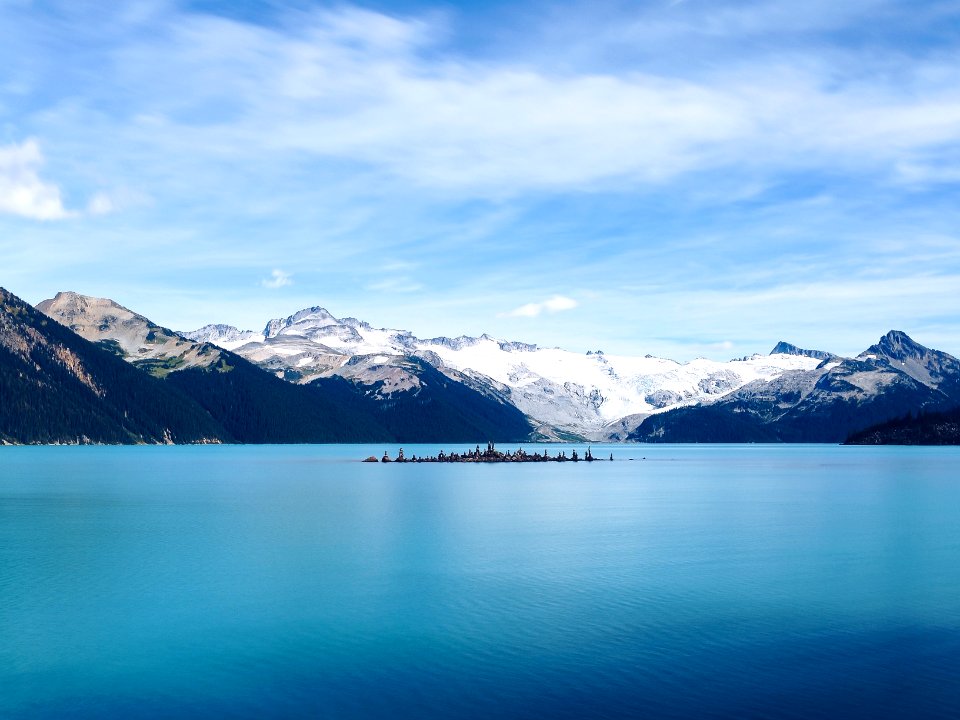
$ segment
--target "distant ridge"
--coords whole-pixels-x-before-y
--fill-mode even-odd
[[[112,301],[65,291],[39,305],[47,317],[4,290],[0,296],[0,443],[379,442],[507,441],[604,439],[649,442],[840,442],[866,427],[894,419],[933,413],[960,406],[960,359],[917,343],[904,332],[893,329],[853,359],[778,342],[769,356],[756,354],[724,363],[701,358],[684,364],[667,359],[574,352],[494,339],[490,336],[419,339],[407,331],[377,328],[354,318],[338,319],[318,305],[268,323],[263,335],[212,324],[186,338]],[[241,355],[206,340],[236,345]]]
[[[960,360],[942,352],[926,348],[899,331],[892,331],[855,358],[826,358],[815,369],[788,372],[773,380],[750,383],[715,401],[647,417],[627,439],[645,442],[841,442],[849,436],[869,426],[912,413],[939,411],[960,404]]]
[[[810,357],[821,360],[829,360],[836,357],[834,354],[824,351],[803,349],[784,341],[779,341],[771,351],[769,355],[782,354]]]

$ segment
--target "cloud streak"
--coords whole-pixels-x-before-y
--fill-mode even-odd
[[[148,132],[172,148],[208,148],[213,158],[288,153],[315,161],[353,161],[423,188],[483,197],[507,197],[530,191],[662,185],[694,173],[725,168],[764,174],[832,168],[840,162],[855,170],[894,176],[917,156],[960,141],[960,69],[948,58],[928,57],[912,68],[890,76],[881,60],[868,59],[877,67],[847,71],[850,57],[835,53],[822,60],[817,48],[798,50],[786,60],[761,52],[722,63],[711,72],[665,73],[639,66],[593,72],[557,71],[519,63],[471,61],[454,53],[436,55],[446,27],[420,18],[401,19],[349,6],[287,15],[285,24],[270,28],[214,16],[178,13],[149,41],[114,38],[116,63],[102,69],[122,91],[123,112],[137,120],[127,131],[144,143]],[[783,3],[761,3],[750,12],[730,8],[698,9],[698,16],[716,42],[731,42],[777,26],[786,11]],[[807,13],[829,25],[859,21],[878,4],[874,1],[841,13]],[[659,37],[689,37],[698,25],[662,25]]]
[[[557,295],[556,295],[544,301],[525,304],[501,315],[503,317],[533,318],[538,317],[544,313],[551,314],[564,311],[571,310],[578,307],[578,302],[568,297]]]

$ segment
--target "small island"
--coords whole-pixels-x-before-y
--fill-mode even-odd
[[[400,449],[396,458],[390,458],[386,450],[380,461],[374,456],[369,457],[363,462],[379,462],[420,463],[429,462],[452,463],[556,462],[592,462],[597,460],[589,446],[582,457],[574,448],[569,457],[564,449],[552,456],[545,450],[541,453],[537,452],[529,453],[522,449],[518,449],[513,452],[503,452],[496,449],[494,442],[488,442],[486,450],[481,450],[478,444],[474,450],[467,450],[462,453],[453,452],[448,454],[441,450],[436,456],[405,456],[403,449]],[[614,460],[611,453],[609,460]]]

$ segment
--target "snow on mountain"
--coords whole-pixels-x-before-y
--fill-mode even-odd
[[[633,440],[672,442],[841,442],[852,432],[913,412],[944,410],[956,406],[960,399],[960,361],[944,352],[926,348],[899,331],[892,331],[857,357],[824,359],[815,369],[786,372],[773,380],[752,382],[714,401],[648,418],[626,437]]]
[[[265,336],[248,330],[242,331],[235,327],[222,324],[211,324],[194,331],[181,332],[177,334],[196,342],[206,342],[217,345],[222,348],[232,351],[248,342],[263,342]]]
[[[268,321],[262,336],[241,333],[234,328],[202,334],[203,339],[234,351],[286,378],[300,382],[333,375],[353,377],[362,366],[365,380],[382,376],[399,389],[416,386],[416,381],[408,375],[402,358],[414,356],[425,360],[446,373],[486,384],[496,392],[508,391],[511,402],[527,415],[543,425],[593,437],[605,437],[605,426],[615,427],[620,419],[635,415],[634,426],[649,414],[724,396],[755,380],[768,380],[794,370],[813,370],[821,360],[806,355],[786,353],[758,355],[722,363],[701,358],[684,364],[663,358],[608,355],[598,351],[582,354],[556,348],[543,348],[527,343],[501,341],[490,336],[419,339],[406,330],[376,328],[354,318],[339,320],[322,307],[311,307],[285,318]],[[194,339],[215,325],[185,335]],[[366,357],[362,363],[353,358]]]
[[[781,340],[772,350],[770,354],[780,354],[803,355],[821,360],[829,360],[835,357],[832,353],[816,350],[811,350],[800,348],[795,345]]]
[[[461,369],[468,368],[482,373],[511,388],[512,397],[518,407],[539,420],[572,430],[595,431],[628,415],[646,414],[726,394],[753,380],[773,378],[788,370],[813,368],[818,364],[815,359],[790,355],[754,356],[745,360],[722,362],[700,359],[685,364],[661,358],[606,355],[602,353],[581,354],[558,349],[511,350],[491,338],[456,350],[439,345],[426,345],[448,365]]]
[[[960,369],[960,361],[944,352],[927,348],[911,339],[907,334],[901,331],[890,331],[875,344],[859,355],[857,359],[884,359],[892,366],[926,385],[939,388],[946,382],[949,385],[956,384]]]

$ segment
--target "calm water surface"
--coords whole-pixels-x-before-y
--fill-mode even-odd
[[[375,465],[356,462],[384,446],[0,448],[0,718],[316,717],[321,718],[670,718],[960,718],[960,449],[799,446],[594,446],[594,453],[618,462],[538,465]],[[440,449],[407,446],[407,455]]]

